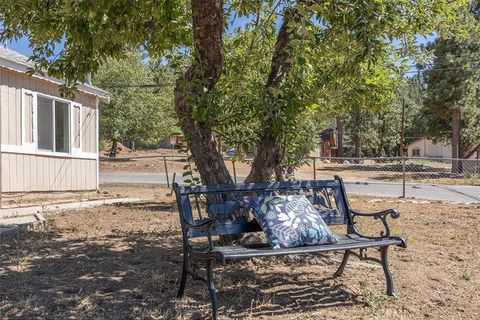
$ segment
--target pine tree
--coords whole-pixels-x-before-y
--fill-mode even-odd
[[[468,158],[480,145],[480,104],[478,100],[479,96],[480,75],[478,71],[479,61],[478,56],[480,52],[478,27],[480,18],[479,11],[479,2],[473,1],[470,13],[465,19],[473,24],[468,36],[459,33],[446,38],[441,37],[427,47],[434,53],[435,57],[432,68],[426,70],[425,74],[427,89],[423,113],[427,126],[428,137],[436,141],[450,142],[452,146],[452,158]],[[452,164],[452,172],[462,172],[461,163],[455,160]]]

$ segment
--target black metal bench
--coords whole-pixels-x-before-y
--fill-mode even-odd
[[[213,319],[218,319],[218,308],[213,279],[213,262],[227,263],[231,261],[259,257],[304,254],[315,254],[324,252],[343,251],[345,256],[334,276],[340,276],[343,272],[350,255],[354,255],[361,259],[377,261],[382,265],[386,279],[388,295],[395,296],[392,276],[388,268],[387,251],[390,244],[406,248],[406,241],[402,238],[390,235],[387,217],[398,218],[400,213],[394,209],[373,213],[362,213],[354,211],[350,208],[342,179],[336,175],[334,180],[324,180],[269,183],[240,184],[184,187],[174,184],[181,222],[183,239],[183,270],[177,298],[183,297],[188,273],[195,279],[203,280],[207,284],[212,304]],[[333,244],[326,244],[283,249],[274,249],[267,244],[241,245],[223,245],[221,241],[213,239],[217,236],[227,236],[262,231],[243,202],[244,196],[251,195],[270,195],[272,194],[305,194],[319,211],[327,225],[346,224],[346,235],[336,235],[338,242]],[[360,216],[379,219],[385,228],[378,237],[362,235],[357,229],[355,219]],[[364,250],[368,248],[378,248],[380,252],[380,259],[367,257]],[[203,266],[206,270],[206,277],[200,277],[197,272]],[[203,244],[192,240],[204,236]],[[352,250],[360,249],[359,253]]]

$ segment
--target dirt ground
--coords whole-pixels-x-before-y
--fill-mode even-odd
[[[354,198],[351,205],[357,209],[374,210],[396,207],[401,210],[401,218],[392,221],[392,232],[408,239],[408,249],[394,248],[390,253],[390,264],[399,298],[391,298],[384,295],[386,288],[382,270],[378,264],[351,259],[342,278],[331,277],[342,258],[340,254],[289,258],[264,258],[215,268],[221,319],[480,319],[480,206],[437,203],[424,204],[398,203],[397,199],[372,200]],[[48,228],[8,238],[0,238],[0,319],[205,319],[211,312],[206,286],[203,282],[188,280],[186,298],[180,302],[174,299],[179,283],[181,264],[181,239],[178,215],[170,197],[163,192],[156,192],[155,201],[127,206],[108,206],[48,216]],[[365,223],[361,225],[372,231],[373,225]],[[369,255],[378,255],[375,250],[369,250]],[[344,231],[337,227],[333,230],[338,233]]]
[[[2,209],[17,208],[30,206],[45,205],[86,201],[129,197],[132,198],[153,198],[157,196],[158,189],[151,186],[147,186],[139,188],[138,186],[118,185],[102,185],[98,191],[61,192],[39,193],[26,193],[3,195],[2,202]]]

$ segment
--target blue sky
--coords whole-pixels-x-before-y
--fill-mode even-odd
[[[17,41],[15,41],[10,43],[10,42],[6,44],[8,48],[21,53],[27,56],[29,56],[32,54],[32,50],[28,47],[29,44],[28,39],[27,39],[24,37]]]

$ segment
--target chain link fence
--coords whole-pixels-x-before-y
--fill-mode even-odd
[[[411,197],[422,199],[467,202],[480,202],[480,159],[411,158],[331,158],[313,157],[306,160],[303,165],[296,169],[290,178],[298,180],[311,180],[332,179],[335,174],[343,177],[348,193],[378,197]],[[195,170],[195,164],[185,156],[179,155],[165,155],[117,158],[101,158],[100,173],[100,185],[156,185],[170,187],[173,182],[181,184],[190,184],[193,179],[199,177]],[[234,181],[238,183],[243,182],[250,171],[250,162],[226,158],[225,161]]]

